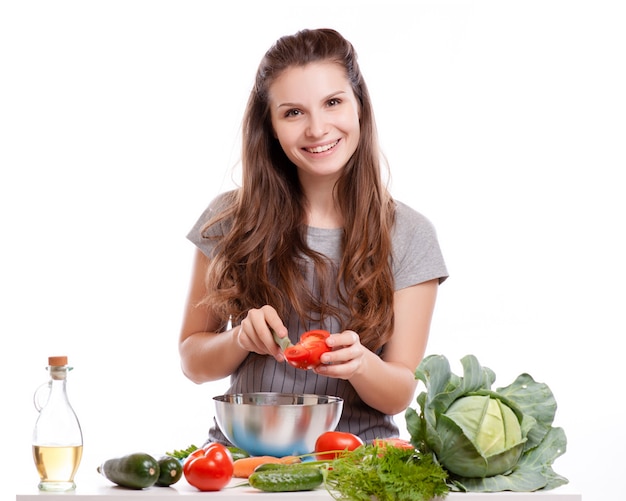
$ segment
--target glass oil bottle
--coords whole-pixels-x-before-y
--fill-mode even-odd
[[[49,382],[37,388],[34,397],[34,404],[39,413],[33,433],[32,447],[33,457],[40,479],[38,487],[43,491],[70,491],[76,489],[74,478],[79,466],[82,457],[83,447],[83,438],[79,421],[69,401],[66,387],[68,374],[72,369],[68,364],[67,356],[53,356],[48,359]]]

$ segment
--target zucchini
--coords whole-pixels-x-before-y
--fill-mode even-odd
[[[284,465],[283,467],[273,468],[265,468],[257,469],[252,473],[248,479],[249,484],[255,488],[267,492],[289,492],[313,490],[322,484],[324,477],[321,469],[315,466],[297,465]]]
[[[158,460],[159,470],[159,476],[155,484],[157,486],[166,487],[174,484],[179,481],[183,474],[183,469],[181,461],[171,456],[163,456]]]
[[[159,464],[153,457],[145,453],[135,453],[124,456],[106,460],[102,465],[97,468],[98,472],[117,485],[133,489],[142,489],[154,485],[158,479],[160,474]]]

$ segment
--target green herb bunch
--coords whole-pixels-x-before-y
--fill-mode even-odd
[[[189,455],[198,449],[198,447],[197,446],[192,444],[193,445],[191,445],[185,449],[175,449],[171,452],[166,452],[166,455],[177,459],[182,460],[186,459]]]
[[[436,497],[445,497],[450,490],[446,483],[448,473],[434,461],[431,454],[422,454],[415,450],[401,448],[390,446],[364,445],[332,461],[326,475],[325,485],[331,496],[336,500],[367,501],[374,499],[378,501],[428,501]]]

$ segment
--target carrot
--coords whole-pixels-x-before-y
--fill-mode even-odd
[[[248,478],[254,471],[257,467],[263,464],[293,464],[301,461],[300,457],[294,456],[277,457],[265,455],[266,456],[254,456],[242,458],[235,460],[233,464],[233,477],[240,478]]]
[[[285,456],[278,459],[281,464],[293,464],[300,463],[302,459],[298,456]]]
[[[235,460],[233,464],[233,476],[237,478],[247,478],[254,472],[255,468],[262,464],[272,463],[276,464],[280,463],[280,458],[269,456],[252,456]]]

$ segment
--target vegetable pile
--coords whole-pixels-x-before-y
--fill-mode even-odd
[[[447,359],[439,354],[424,358],[414,375],[427,388],[416,397],[419,410],[408,408],[405,415],[410,441],[398,438],[381,438],[365,444],[360,437],[347,432],[327,431],[317,438],[314,451],[300,456],[250,456],[248,452],[233,446],[211,443],[199,448],[194,445],[167,453],[159,460],[145,453],[136,453],[107,460],[97,468],[100,473],[119,486],[134,489],[173,485],[182,477],[199,491],[218,491],[224,488],[246,486],[265,492],[294,492],[325,488],[334,499],[341,501],[427,501],[444,498],[451,491],[467,492],[532,491],[553,489],[569,482],[552,469],[553,462],[566,451],[567,440],[563,429],[552,426],[558,405],[547,384],[537,382],[528,374],[520,374],[510,386],[492,389],[496,374],[491,369],[481,366],[473,354],[462,358],[463,377],[453,374]],[[301,337],[301,346],[286,343],[285,354],[294,347],[292,365],[306,370],[317,364],[325,343],[326,332],[313,331]],[[237,477],[243,481],[237,485],[228,485]]]
[[[563,429],[552,426],[557,406],[553,394],[546,384],[536,382],[529,374],[522,374],[509,386],[492,389],[496,374],[490,369],[482,366],[472,354],[462,358],[463,378],[452,373],[447,359],[439,354],[425,357],[416,371],[416,377],[425,384],[426,390],[417,396],[420,412],[408,407],[405,417],[412,444],[423,453],[430,453],[450,474],[448,481],[451,490],[481,492],[549,490],[568,483],[567,479],[555,473],[552,468],[553,461],[566,451],[566,437]]]

